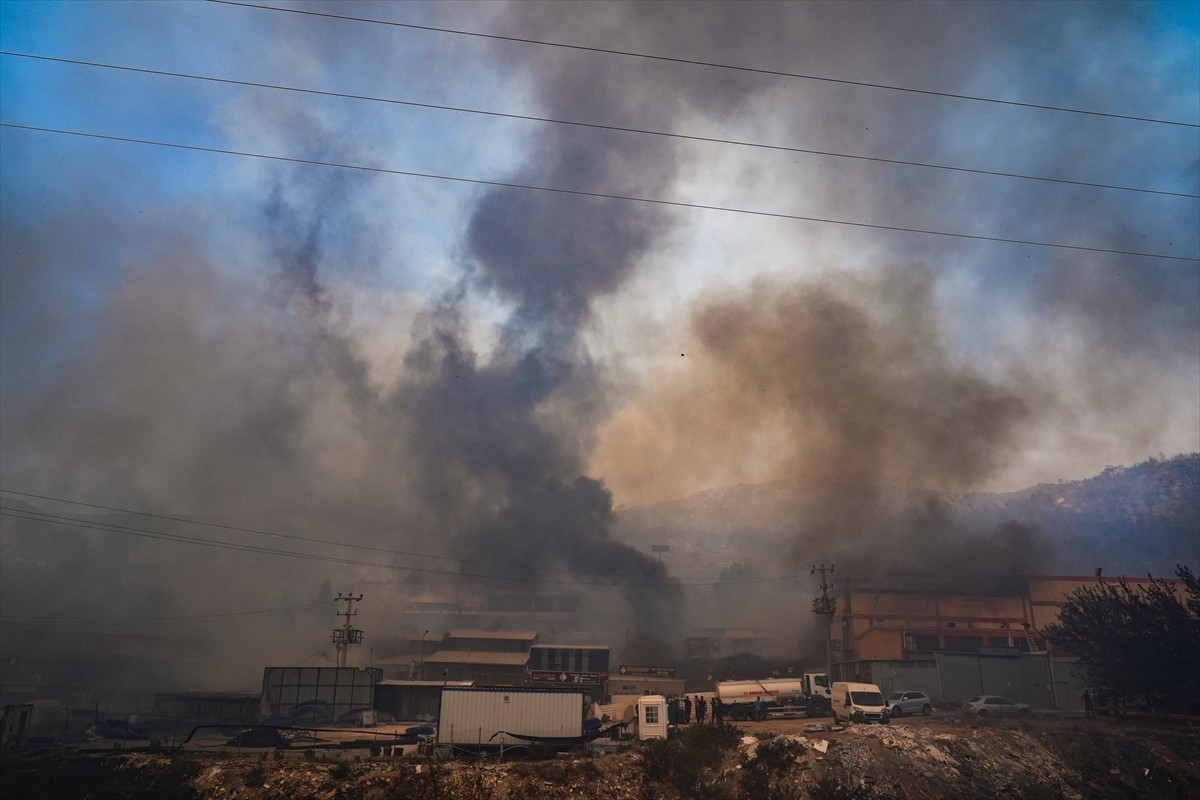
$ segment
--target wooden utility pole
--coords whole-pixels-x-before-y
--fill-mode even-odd
[[[352,627],[350,618],[356,615],[357,611],[352,610],[353,603],[362,601],[364,595],[360,594],[356,597],[351,594],[342,595],[340,592],[334,602],[346,601],[346,609],[338,614],[345,618],[343,626],[332,630],[332,640],[335,645],[337,653],[337,663],[339,667],[346,667],[347,651],[350,645],[361,643],[365,632]]]

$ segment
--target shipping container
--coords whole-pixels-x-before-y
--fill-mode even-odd
[[[540,742],[553,745],[569,743],[573,740],[583,741],[584,691],[504,687],[446,687],[442,691],[437,743],[484,748],[530,744]]]

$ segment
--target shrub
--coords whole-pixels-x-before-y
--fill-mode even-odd
[[[643,744],[642,753],[644,782],[672,786],[682,797],[699,798],[714,795],[715,789],[705,781],[712,768],[719,767],[727,750],[735,746],[740,739],[740,733],[734,728],[696,725],[690,727],[677,737],[669,740],[651,740]]]
[[[245,786],[252,788],[260,787],[266,782],[267,776],[267,770],[265,764],[258,763],[246,770],[243,776],[243,782]]]

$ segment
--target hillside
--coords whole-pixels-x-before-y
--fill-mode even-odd
[[[975,567],[995,567],[999,557],[1006,570],[1026,569],[1044,574],[1089,574],[1102,565],[1108,574],[1170,575],[1177,563],[1200,564],[1200,452],[1123,467],[1109,467],[1097,476],[1081,480],[1038,485],[1012,493],[942,494],[891,489],[881,498],[875,520],[857,542],[824,543],[804,526],[815,500],[800,485],[785,483],[723,487],[702,492],[681,500],[619,510],[619,533],[624,540],[665,542],[688,556],[682,571],[718,570],[734,562],[760,566],[777,562],[783,552],[795,566],[824,558],[861,559],[854,549],[878,551],[879,556],[870,566],[907,570],[922,559],[901,556],[906,551],[942,564],[970,565],[969,551],[979,554]],[[1022,551],[1023,562],[1011,561],[1012,550]]]

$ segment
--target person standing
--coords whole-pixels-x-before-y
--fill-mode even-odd
[[[697,695],[696,699],[697,717],[697,724],[703,724],[706,713],[706,702],[704,698]]]
[[[692,712],[692,701],[690,697],[685,695],[684,698],[684,709],[683,722],[690,725]]]
[[[714,726],[723,727],[724,723],[724,714],[723,703],[720,697],[714,697],[713,702],[713,712]]]
[[[760,696],[755,696],[753,707],[755,721],[762,721],[766,715],[764,705]]]

